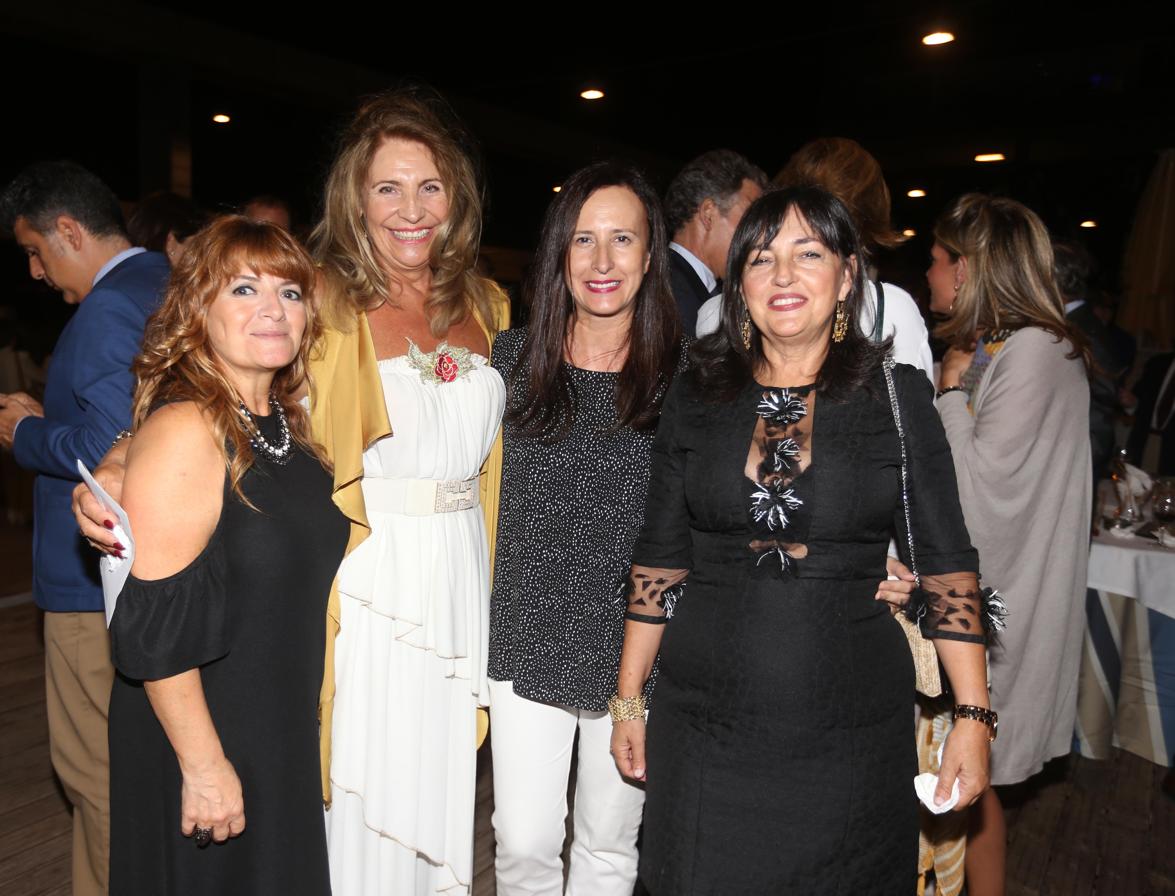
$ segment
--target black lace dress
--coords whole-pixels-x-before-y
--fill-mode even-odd
[[[315,459],[298,449],[285,466],[259,458],[242,480],[242,490],[258,510],[247,507],[226,488],[220,521],[205,550],[183,570],[159,581],[127,580],[110,627],[117,675],[110,706],[111,806],[111,896],[210,896],[272,894],[328,895],[330,890],[319,776],[317,704],[323,666],[326,601],[346,543],[349,525],[331,501],[331,478]],[[175,753],[150,705],[141,681],[168,677],[199,666],[207,704],[224,749],[242,783],[247,828],[240,837],[201,849],[180,833],[181,777]],[[257,417],[262,433],[276,443],[275,419]]]
[[[644,529],[635,550],[629,612],[652,622],[671,614],[662,640],[659,678],[648,715],[647,794],[640,876],[654,896],[751,893],[906,894],[914,888],[918,842],[913,727],[914,672],[906,638],[884,604],[874,600],[891,534],[905,532],[899,483],[900,445],[880,370],[871,386],[841,403],[824,399],[812,389],[778,390],[749,384],[734,403],[706,403],[688,373],[669,392],[656,440]],[[960,512],[950,452],[923,373],[900,365],[895,374],[907,436],[914,527],[924,583],[945,595],[953,585],[969,596],[935,598],[935,636],[982,641],[974,592],[977,561]]]

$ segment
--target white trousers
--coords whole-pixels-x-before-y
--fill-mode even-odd
[[[622,779],[609,752],[611,723],[608,712],[590,712],[562,705],[536,702],[516,696],[510,682],[489,681],[495,811],[492,819],[496,840],[496,879],[498,896],[559,896],[563,891],[562,851],[568,810],[567,795],[572,749],[578,731],[579,740],[577,774],[567,896],[631,896],[637,873],[637,838],[644,800],[644,790]]]

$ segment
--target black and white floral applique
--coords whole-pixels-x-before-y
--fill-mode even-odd
[[[811,424],[809,413],[810,390],[768,389],[761,396],[756,409],[758,417],[748,459],[748,476],[754,484],[750,499],[750,515],[756,534],[749,547],[759,555],[757,565],[771,557],[776,558],[782,572],[794,572],[796,561],[807,554],[806,546],[799,542],[794,520],[805,504],[794,486],[795,479],[808,468],[810,461]]]

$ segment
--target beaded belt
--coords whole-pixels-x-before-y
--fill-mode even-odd
[[[477,507],[480,502],[478,476],[467,480],[400,480],[372,478],[362,480],[362,489],[369,509],[379,512],[418,516],[422,516],[460,511]]]

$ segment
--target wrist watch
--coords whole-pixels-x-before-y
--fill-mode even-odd
[[[995,741],[998,730],[998,716],[995,711],[977,706],[961,704],[954,708],[953,716],[955,720],[964,719],[969,719],[983,723],[989,728],[989,742]]]

